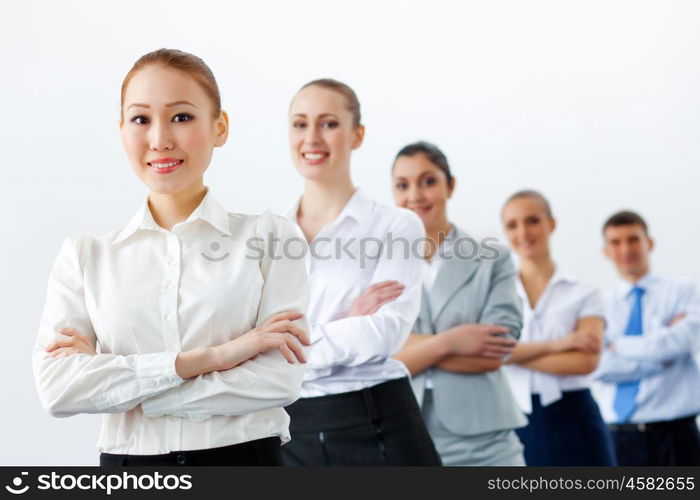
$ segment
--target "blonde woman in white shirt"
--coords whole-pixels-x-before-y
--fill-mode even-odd
[[[359,101],[351,88],[336,80],[324,79],[307,83],[293,98],[289,112],[289,136],[292,159],[305,184],[303,195],[286,214],[298,224],[310,243],[309,261],[310,291],[309,319],[312,344],[301,398],[290,407],[292,442],[282,450],[285,462],[290,465],[440,465],[440,459],[424,424],[409,382],[407,368],[392,357],[406,340],[420,308],[423,239],[425,235],[421,221],[411,211],[379,204],[368,198],[352,184],[350,172],[351,153],[362,144],[365,129],[361,122]]]
[[[285,219],[268,213],[256,216],[226,212],[212,196],[203,179],[214,149],[226,143],[229,119],[221,107],[218,86],[208,66],[200,58],[177,50],[161,49],[142,56],[127,75],[122,86],[120,127],[122,142],[134,172],[150,191],[145,203],[122,229],[100,236],[83,235],[65,240],[52,270],[32,361],[41,403],[53,416],[64,417],[80,413],[105,413],[98,443],[101,465],[281,465],[280,444],[289,440],[289,418],[282,407],[297,399],[303,378],[307,324],[302,313],[306,308],[307,282],[304,262],[262,254],[271,236],[285,243],[297,237],[296,228]]]
[[[555,264],[550,253],[549,239],[556,225],[549,203],[538,191],[527,190],[515,193],[507,200],[502,211],[504,229],[511,246],[521,260],[517,288],[523,302],[523,328],[521,337],[508,362],[507,371],[513,392],[521,408],[528,415],[529,425],[516,431],[523,443],[526,463],[532,466],[572,466],[615,465],[612,442],[597,405],[590,392],[588,375],[596,368],[600,355],[604,325],[604,308],[601,295],[596,288],[566,275]]]

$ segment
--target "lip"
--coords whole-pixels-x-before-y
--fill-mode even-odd
[[[420,206],[414,206],[410,207],[411,210],[420,215],[422,215],[427,213],[434,207],[431,205],[422,205]]]
[[[172,158],[169,157],[165,158],[159,158],[151,161],[147,163],[151,170],[156,173],[162,175],[171,173],[178,169],[184,162],[184,159]],[[157,165],[169,164],[171,163],[175,163],[174,165],[167,167],[158,167]]]
[[[302,161],[308,165],[318,165],[324,163],[329,158],[330,154],[329,152],[318,150],[312,150],[310,151],[304,151],[300,153]],[[317,159],[312,159],[306,158],[305,154],[317,155],[321,155],[321,157]]]

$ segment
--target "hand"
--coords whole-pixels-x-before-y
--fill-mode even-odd
[[[676,315],[670,320],[668,325],[669,327],[674,325],[685,318],[688,314],[686,312],[682,312]]]
[[[263,352],[274,349],[279,350],[291,365],[297,360],[304,364],[306,360],[299,342],[304,345],[310,345],[310,341],[305,331],[292,322],[303,317],[301,313],[289,311],[273,315],[259,326],[230,341],[213,348],[218,361],[219,371],[230,369],[250,359]]]
[[[406,287],[397,281],[384,281],[375,284],[369,287],[358,296],[353,303],[346,317],[369,315],[376,313],[383,305],[394,300],[399,297]]]
[[[92,341],[86,336],[81,334],[79,331],[72,328],[63,328],[58,331],[68,338],[56,340],[44,349],[47,353],[44,358],[59,357],[66,357],[73,354],[84,353],[92,356],[96,355],[95,347],[92,345]]]
[[[551,341],[552,352],[558,353],[572,350],[576,350],[594,354],[600,353],[601,347],[601,342],[598,336],[592,333],[586,332],[574,332]]]
[[[449,354],[454,355],[480,356],[490,358],[502,358],[507,355],[511,354],[517,342],[513,339],[502,336],[510,332],[509,328],[495,325],[471,323],[457,326],[440,333],[438,338],[444,342]]]

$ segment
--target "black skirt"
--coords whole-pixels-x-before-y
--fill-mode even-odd
[[[261,439],[228,446],[208,449],[183,451],[176,451],[159,455],[141,455],[100,453],[100,466],[278,466],[283,465],[280,450],[280,437],[269,437]]]
[[[291,418],[290,431],[292,440],[281,448],[285,465],[306,466],[361,466],[390,465],[394,466],[441,465],[441,460],[426,427],[408,379],[402,378],[380,384],[363,390],[313,398],[303,398],[286,408]]]

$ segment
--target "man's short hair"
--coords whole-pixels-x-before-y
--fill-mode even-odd
[[[614,227],[630,225],[640,225],[643,229],[646,235],[648,236],[648,227],[646,222],[638,213],[628,210],[624,210],[614,214],[607,219],[602,229],[603,235],[608,227]]]

